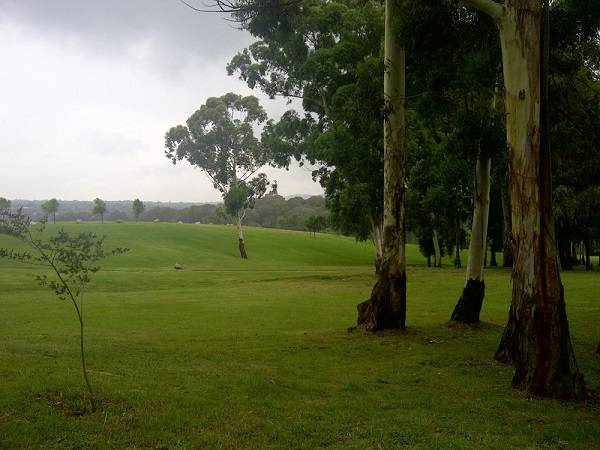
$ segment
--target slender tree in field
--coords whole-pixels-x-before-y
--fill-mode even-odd
[[[145,211],[145,207],[144,203],[140,200],[136,198],[133,202],[132,205],[132,209],[134,217],[136,222],[138,221],[140,215]]]
[[[174,127],[167,132],[165,138],[166,155],[174,164],[184,159],[204,172],[223,196],[227,211],[234,219],[238,232],[240,257],[247,258],[242,225],[246,209],[254,207],[254,200],[263,196],[269,183],[264,173],[252,178],[259,168],[269,162],[269,154],[262,142],[254,136],[253,126],[264,123],[268,117],[255,96],[244,97],[231,92],[221,97],[211,97],[187,120],[187,124]]]
[[[56,213],[58,210],[60,205],[56,198],[51,198],[53,199],[48,200],[41,205],[42,209],[46,215],[51,215],[53,220],[53,223],[56,223]]]
[[[107,209],[106,204],[104,201],[99,198],[97,198],[93,200],[94,206],[92,212],[93,215],[98,215],[101,217],[101,221],[103,224],[103,217]]]
[[[392,328],[404,329],[406,317],[406,279],[404,214],[405,186],[405,52],[393,27],[394,18],[399,14],[399,8],[395,0],[385,0],[385,27],[384,50],[385,55],[384,90],[385,109],[384,124],[384,200],[382,254],[376,281],[369,299],[358,305],[358,324],[369,330]]]
[[[14,261],[41,266],[48,270],[46,274],[37,275],[36,280],[40,286],[49,288],[59,299],[68,301],[73,305],[79,324],[79,341],[81,365],[84,379],[89,395],[90,408],[93,413],[96,409],[95,396],[89,379],[86,363],[84,340],[84,294],[86,286],[91,280],[92,275],[100,270],[98,261],[109,256],[125,253],[129,250],[125,248],[118,248],[108,251],[104,249],[104,238],[92,233],[81,233],[77,235],[71,235],[61,229],[54,235],[42,240],[45,223],[45,218],[38,230],[32,230],[29,218],[20,211],[10,212],[5,210],[0,212],[0,234],[11,236],[20,240],[29,250],[15,250],[8,248],[0,248],[0,258],[4,258]]]
[[[462,0],[465,4],[473,6],[491,16],[499,29],[503,64],[509,175],[509,189],[514,249],[512,301],[508,321],[496,358],[504,362],[512,362],[516,369],[512,385],[524,388],[534,394],[569,399],[583,398],[586,394],[586,388],[575,359],[571,342],[556,248],[552,210],[550,162],[547,143],[547,125],[542,119],[546,107],[545,88],[542,82],[542,67],[547,58],[543,58],[542,43],[544,20],[544,9],[541,0],[507,0],[502,3],[491,0]]]

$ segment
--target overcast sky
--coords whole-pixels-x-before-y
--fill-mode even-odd
[[[109,200],[140,198],[146,200],[202,202],[220,200],[220,196],[201,172],[184,162],[174,166],[163,156],[164,133],[171,126],[182,123],[210,96],[219,96],[230,91],[258,95],[270,116],[277,119],[287,107],[283,101],[274,101],[248,89],[244,83],[226,74],[225,66],[234,54],[253,41],[250,35],[234,28],[220,14],[197,14],[176,0],[0,0],[0,196],[24,199],[91,199],[98,197]],[[278,179],[280,194],[319,194],[323,191],[312,181],[309,170],[297,167],[289,171],[265,169],[271,178]]]

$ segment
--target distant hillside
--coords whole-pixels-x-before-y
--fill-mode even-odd
[[[255,207],[246,214],[245,223],[249,225],[297,230],[306,230],[305,221],[312,215],[328,216],[324,198],[320,196],[291,196],[287,199],[281,196],[270,194],[256,201]],[[229,223],[229,219],[224,213],[222,203],[161,202],[145,201],[145,212],[140,216],[139,221],[153,221],[157,219],[162,222],[173,222],[219,224]],[[59,221],[98,221],[101,219],[92,215],[93,201],[73,201],[59,200],[60,206],[55,218]],[[134,220],[132,212],[132,199],[121,201],[106,201],[107,211],[104,216],[105,221],[130,221]],[[12,200],[12,206],[17,208],[22,207],[25,213],[37,221],[44,217],[44,213],[41,207],[44,201],[34,200]]]

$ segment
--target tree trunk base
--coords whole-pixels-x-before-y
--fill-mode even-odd
[[[245,248],[244,240],[240,238],[239,241],[239,247],[240,255],[242,259],[247,259],[247,254]]]
[[[467,324],[479,323],[480,319],[480,313],[485,293],[485,285],[484,281],[469,279],[457,304],[451,316],[451,320]]]
[[[357,324],[365,329],[369,331],[375,331],[383,329],[405,329],[406,307],[406,275],[395,266],[393,271],[388,263],[382,263],[380,267],[377,280],[373,288],[370,299],[367,300],[357,305],[358,315]]]
[[[511,306],[508,322],[504,331],[495,359],[503,363],[512,363],[515,367],[515,374],[512,381],[513,387],[524,389],[534,395],[557,398],[564,400],[579,400],[588,398],[588,392],[585,385],[583,376],[578,370],[571,343],[562,290],[559,302],[547,302],[543,306],[535,299],[523,299],[518,316],[515,307]],[[518,317],[529,317],[529,320],[518,320]]]

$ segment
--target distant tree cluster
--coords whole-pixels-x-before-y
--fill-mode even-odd
[[[307,231],[306,220],[313,215],[328,216],[328,212],[323,196],[313,196],[306,199],[299,197],[294,197],[287,200],[282,196],[275,194],[268,194],[255,201],[254,208],[246,212],[245,221],[246,225],[296,230],[301,231]],[[143,221],[151,221],[158,218],[161,222],[174,222],[216,224],[225,224],[231,222],[231,218],[222,204],[205,204],[203,205],[195,205],[181,209],[166,207],[158,207],[147,210],[139,218]]]
[[[87,221],[99,220],[116,221],[152,221],[156,219],[162,222],[174,222],[213,224],[226,224],[231,223],[231,218],[228,214],[223,204],[194,204],[183,207],[181,203],[173,206],[147,206],[157,204],[157,202],[144,202],[139,199],[127,202],[103,202],[105,209],[102,215],[92,213],[96,207],[96,203],[90,202],[56,201],[55,205],[52,200],[37,203],[20,201],[19,206],[26,205],[26,211],[33,220],[40,220],[47,215],[51,220],[70,221],[80,220]],[[308,231],[306,220],[312,215],[328,217],[329,213],[325,198],[321,196],[313,196],[305,198],[299,196],[286,199],[282,196],[270,193],[255,201],[254,208],[246,212],[245,221],[247,225],[303,231]],[[11,202],[0,197],[0,210],[10,208]]]

